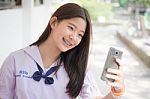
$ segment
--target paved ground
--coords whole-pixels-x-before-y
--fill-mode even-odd
[[[93,72],[95,78],[99,86],[102,93],[102,94],[106,95],[109,90],[109,88],[104,82],[100,80],[100,75],[101,75],[104,64],[107,54],[109,47],[113,46],[114,47],[121,49],[124,52],[122,60],[124,64],[124,68],[125,80],[126,91],[122,99],[150,99],[150,85],[149,87],[150,81],[150,69],[141,62],[141,60],[134,55],[116,36],[116,31],[118,30],[118,26],[114,26],[113,25],[109,26],[104,26],[106,27],[100,26],[94,26],[93,29],[94,32],[93,37],[93,44],[91,48],[91,54],[90,58],[91,62],[91,68]]]

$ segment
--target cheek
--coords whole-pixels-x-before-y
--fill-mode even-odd
[[[61,30],[58,28],[54,30],[53,32],[53,36],[56,40],[57,39],[61,36]]]
[[[80,39],[78,42],[78,46],[81,42],[81,41]]]
[[[68,32],[66,29],[62,28],[57,28],[54,33],[56,33],[54,34],[58,36],[58,37],[66,35]]]
[[[81,40],[79,40],[77,41],[75,46],[78,46],[81,42]]]

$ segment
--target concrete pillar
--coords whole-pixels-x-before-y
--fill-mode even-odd
[[[31,26],[32,20],[32,12],[34,4],[34,0],[22,0],[23,14],[23,45],[26,46],[30,44],[31,42],[30,43],[31,39],[31,34],[32,24]]]
[[[147,30],[145,26],[144,16],[141,15],[140,18],[141,27],[142,35],[144,38],[148,38],[148,34]]]

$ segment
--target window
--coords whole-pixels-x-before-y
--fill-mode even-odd
[[[35,6],[40,5],[44,4],[43,3],[43,0],[34,0],[34,4]]]
[[[7,9],[15,8],[17,6],[21,6],[21,0],[0,0],[0,10]]]

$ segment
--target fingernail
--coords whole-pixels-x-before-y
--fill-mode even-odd
[[[110,72],[111,71],[108,67],[107,71]]]

